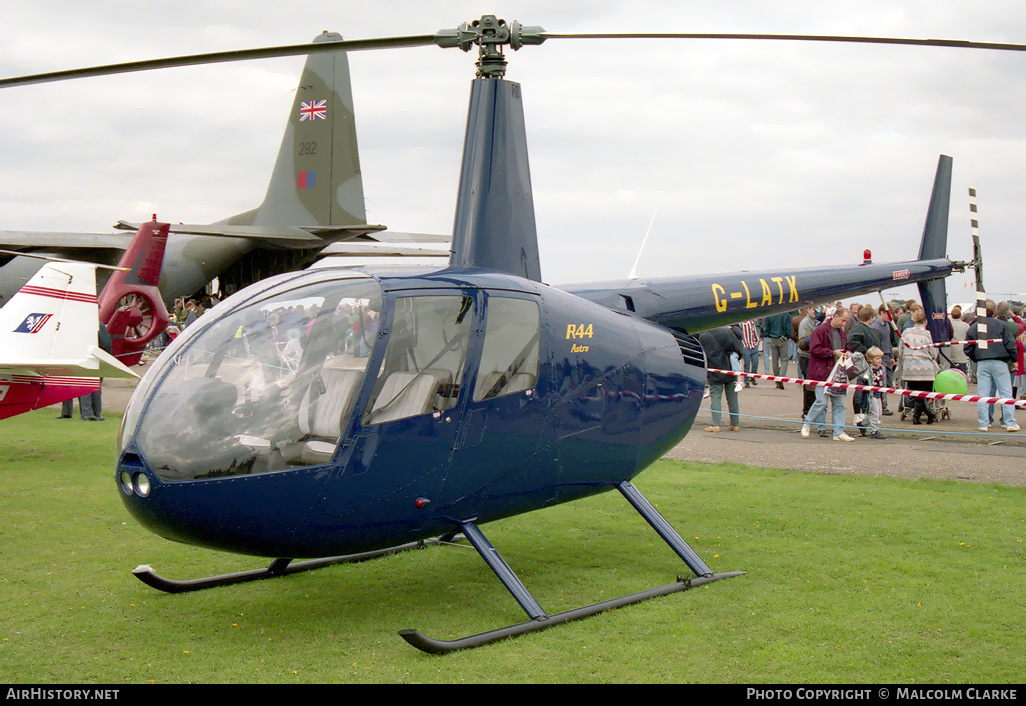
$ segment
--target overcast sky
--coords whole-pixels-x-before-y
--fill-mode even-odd
[[[509,54],[507,78],[522,83],[544,279],[555,284],[627,277],[650,222],[653,228],[637,270],[642,277],[860,262],[865,248],[880,262],[915,258],[939,154],[954,157],[948,255],[960,261],[972,258],[967,187],[977,188],[987,290],[1002,298],[1026,292],[1026,53],[908,47],[743,41],[552,40]],[[106,232],[119,219],[207,223],[252,208],[262,200],[304,59],[296,58],[169,70],[11,89],[0,92],[0,229]],[[40,2],[8,4],[0,28],[0,74],[7,76],[162,56],[307,42],[326,29],[350,39],[432,33],[490,13],[555,32],[735,32],[893,36],[1026,43],[1026,17],[1020,0],[834,1],[809,0],[516,2],[328,1],[257,3],[240,0]],[[401,231],[450,233],[474,55],[424,46],[350,54],[368,220]],[[951,302],[974,300],[971,276],[954,276],[947,286]]]

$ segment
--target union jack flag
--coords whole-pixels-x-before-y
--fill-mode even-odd
[[[301,106],[299,111],[300,115],[300,121],[304,121],[322,119],[326,119],[327,108],[325,99],[307,102],[301,102]]]

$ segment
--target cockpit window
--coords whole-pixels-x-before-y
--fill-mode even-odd
[[[504,297],[490,296],[487,311],[487,318],[482,355],[473,398],[475,402],[531,389],[536,385],[539,368],[539,352],[540,320],[538,306],[534,301]]]
[[[188,480],[281,470],[291,467],[326,463],[331,459],[361,386],[376,333],[382,300],[379,286],[367,277],[324,281],[279,292],[236,308],[194,336],[164,364],[172,368],[155,385],[136,434],[141,451],[163,480]]]
[[[389,339],[381,369],[376,381],[371,403],[363,415],[363,425],[378,424],[408,417],[449,409],[457,404],[474,319],[473,298],[461,295],[432,295],[396,298]]]

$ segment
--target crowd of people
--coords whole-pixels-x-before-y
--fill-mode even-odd
[[[845,442],[855,441],[846,431],[848,384],[933,391],[938,375],[948,369],[961,370],[968,382],[976,382],[978,396],[1026,400],[1024,353],[1026,330],[1023,307],[1017,303],[987,301],[985,317],[954,305],[946,319],[948,345],[936,346],[923,305],[914,300],[875,306],[854,302],[846,307],[840,302],[804,305],[798,310],[706,331],[699,336],[709,368],[729,372],[709,373],[707,394],[713,418],[707,432],[722,432],[722,399],[726,400],[729,416],[728,431],[740,430],[739,391],[757,384],[760,358],[767,375],[787,377],[789,363],[795,363],[800,378],[810,382],[802,385],[802,438],[809,438],[815,429],[819,436]],[[894,415],[885,392],[854,389],[851,396],[852,420],[862,437],[884,439],[881,429],[882,417]],[[977,403],[978,431],[985,432],[999,424],[1007,432],[1019,431],[1012,405]],[[933,424],[939,415],[934,402],[921,397],[903,395],[892,401],[916,424]],[[776,381],[776,388],[785,389],[782,382]],[[837,387],[817,383],[841,383]]]
[[[180,332],[193,323],[208,310],[219,302],[219,298],[215,295],[208,295],[201,300],[180,298],[176,298],[172,309],[169,313],[170,321],[170,326],[174,326]]]

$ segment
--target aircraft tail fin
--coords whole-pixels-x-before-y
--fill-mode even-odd
[[[939,161],[921,243],[919,255],[919,260],[932,260],[946,257],[952,166],[952,158],[941,154]],[[921,301],[927,316],[927,325],[935,342],[948,341],[946,284],[944,278],[918,282]]]
[[[96,292],[95,264],[64,262],[48,262],[0,311],[0,370],[22,374],[97,377],[139,377],[98,346],[99,319]]]
[[[366,224],[363,187],[358,153],[353,100],[347,52],[339,52],[310,55],[303,70],[266,196],[260,207],[226,219],[223,223],[231,225],[277,227],[289,227]],[[323,32],[313,42],[341,41],[343,37],[336,33]]]
[[[167,328],[170,318],[157,286],[161,273],[169,228],[169,224],[153,221],[141,225],[121,259],[119,267],[110,278],[98,298],[99,319],[104,323],[111,336],[113,355],[126,366],[137,365],[147,344]]]

